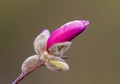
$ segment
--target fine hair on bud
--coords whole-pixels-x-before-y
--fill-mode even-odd
[[[64,42],[60,43],[57,43],[51,46],[49,49],[50,54],[57,56],[62,56],[66,50],[67,51],[69,49],[72,43],[73,42]]]
[[[65,71],[69,70],[69,65],[62,59],[60,57],[50,56],[48,59],[47,63],[46,61],[47,68],[53,71]]]
[[[39,54],[43,52],[44,51],[46,51],[46,44],[47,40],[50,35],[48,30],[44,29],[46,30],[42,30],[44,31],[42,32],[35,38],[34,43],[34,49],[37,54]]]
[[[34,56],[29,56],[31,57],[26,58],[21,67],[22,72],[25,72],[32,68],[32,67],[38,63],[40,59],[38,55],[32,55]]]

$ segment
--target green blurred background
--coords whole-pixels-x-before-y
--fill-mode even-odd
[[[66,72],[54,72],[49,70],[45,67],[40,68],[35,71],[20,82],[20,84],[120,84],[120,27],[120,0],[0,0],[0,84],[11,84],[12,82],[21,72],[20,68],[23,61],[29,56],[35,54],[33,48],[33,43],[34,39],[39,33],[43,28],[47,28],[51,31],[69,21],[77,19],[85,19],[90,21],[89,27],[81,35],[74,39],[71,48],[67,51],[65,55],[69,56],[69,60],[66,60],[70,66],[70,70]]]

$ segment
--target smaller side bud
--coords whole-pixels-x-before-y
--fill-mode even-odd
[[[42,54],[42,52],[46,51],[46,43],[50,35],[49,31],[46,29],[44,30],[35,38],[34,43],[34,49],[37,54]]]
[[[52,56],[48,58],[48,62],[46,63],[47,67],[48,68],[53,71],[65,71],[69,70],[69,66],[64,60],[59,57]]]
[[[25,72],[32,68],[32,67],[38,63],[40,59],[38,55],[32,55],[34,56],[29,56],[31,57],[26,58],[21,67],[22,72]]]
[[[62,56],[66,50],[67,51],[69,49],[72,43],[73,42],[64,42],[60,43],[57,43],[51,46],[49,49],[50,54],[57,56]]]

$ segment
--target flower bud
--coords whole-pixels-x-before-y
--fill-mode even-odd
[[[74,38],[80,34],[86,29],[89,24],[89,21],[85,20],[75,20],[70,22],[69,22],[60,27],[53,31],[49,38],[48,37],[47,46],[47,50],[53,45],[57,43],[66,42],[66,41],[70,41]]]
[[[48,58],[48,62],[46,63],[47,67],[48,68],[53,71],[65,71],[69,70],[69,66],[64,60],[59,57],[52,56]]]
[[[50,35],[49,31],[47,29],[43,30],[35,39],[34,44],[34,49],[37,54],[42,54],[43,51],[46,51],[46,44],[47,40]]]
[[[38,55],[35,55],[31,56],[26,59],[25,60],[22,65],[21,68],[22,72],[25,72],[29,70],[30,69],[40,61],[38,60],[40,60]]]
[[[60,56],[61,57],[64,53],[66,51],[69,49],[72,43],[73,42],[63,42],[61,43],[57,43],[53,45],[49,48],[49,52],[51,55]]]

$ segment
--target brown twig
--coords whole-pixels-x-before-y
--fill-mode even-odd
[[[45,64],[40,60],[38,63],[29,70],[27,72],[23,72],[11,83],[13,84],[17,84],[25,77],[36,69],[42,66],[43,65]]]

